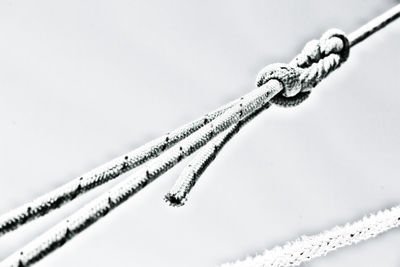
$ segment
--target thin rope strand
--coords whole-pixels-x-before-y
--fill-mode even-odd
[[[127,154],[117,158],[77,178],[39,197],[32,201],[10,211],[0,216],[0,236],[17,228],[36,218],[44,215],[53,210],[74,199],[78,196],[125,173],[134,168],[141,165],[149,160],[158,156],[169,148],[210,122],[230,108],[239,100],[237,99],[204,116],[181,127],[138,148]]]
[[[350,47],[354,46],[359,43],[363,41],[395,20],[400,17],[400,4],[398,4],[381,15],[375,18],[355,31],[350,34],[349,35]]]
[[[351,224],[347,224],[313,236],[303,236],[297,240],[290,242],[283,246],[278,246],[270,250],[266,251],[262,254],[254,257],[250,257],[242,261],[224,264],[220,267],[281,267],[298,266],[303,263],[318,257],[324,256],[329,253],[343,247],[353,245],[365,240],[373,238],[380,234],[400,226],[400,205],[391,209],[380,211],[378,213],[367,216],[362,219]]]

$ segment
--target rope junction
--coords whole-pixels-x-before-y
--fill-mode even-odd
[[[346,36],[341,30],[331,29],[324,34],[320,40],[314,40],[307,43],[303,51],[288,64],[277,63],[269,65],[262,69],[259,73],[256,80],[256,86],[260,87],[272,80],[278,80],[282,85],[284,89],[270,100],[271,103],[284,107],[290,107],[298,105],[307,99],[312,89],[330,73],[339,67],[348,58],[350,45]],[[165,197],[168,202],[174,206],[184,205],[187,196],[204,170],[210,165],[224,145],[239,131],[242,125],[236,125],[226,132],[223,133],[199,153],[182,173],[169,193]]]
[[[301,53],[288,64],[279,63],[266,66],[259,73],[256,80],[257,88],[240,98],[202,117],[140,147],[129,153],[101,166],[90,172],[32,201],[5,214],[0,217],[0,236],[14,230],[32,220],[44,215],[70,201],[82,194],[141,165],[145,164],[142,168],[104,193],[0,263],[0,266],[28,266],[38,261],[59,247],[125,201],[185,158],[200,150],[183,172],[165,198],[171,205],[178,206],[184,204],[189,193],[201,175],[228,141],[248,122],[272,104],[285,107],[295,106],[307,99],[313,88],[346,61],[351,47],[365,39],[400,16],[400,4],[393,8],[351,34],[347,37],[342,31],[334,29],[327,31],[320,39],[308,42]],[[311,259],[325,254],[340,247],[356,243],[398,226],[400,219],[400,208],[396,207],[389,211],[382,212],[356,223],[308,238],[303,238],[283,247],[279,247],[256,258],[233,264],[232,266],[294,266]]]

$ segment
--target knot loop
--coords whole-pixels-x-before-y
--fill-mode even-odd
[[[323,34],[320,40],[312,40],[307,43],[306,44],[300,54],[295,57],[289,64],[295,66],[302,68],[308,68],[314,63],[318,62],[331,54],[335,54],[339,55],[340,59],[340,64],[346,61],[349,55],[350,45],[347,37],[343,31],[336,29],[330,29]]]
[[[334,70],[338,68],[342,63],[346,61],[349,55],[350,46],[347,36],[340,30],[332,29],[324,33],[320,40],[313,40],[307,43],[300,54],[293,59],[289,64],[278,63],[269,65],[263,68],[259,73],[256,80],[256,85],[260,87],[271,79],[276,79],[282,83],[284,90],[269,101],[279,106],[288,107],[295,106],[307,99],[310,94],[312,88],[329,75]]]
[[[275,79],[282,83],[284,89],[282,92],[283,96],[290,97],[297,95],[302,89],[300,78],[301,73],[299,68],[293,67],[291,65],[283,63],[275,63],[265,66],[259,73],[256,80],[257,82],[257,86],[259,87],[266,83],[271,79]]]

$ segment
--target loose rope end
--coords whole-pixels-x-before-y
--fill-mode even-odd
[[[186,203],[187,199],[185,198],[178,197],[177,194],[169,193],[167,193],[164,198],[164,199],[170,206],[175,207],[180,207],[184,205]]]

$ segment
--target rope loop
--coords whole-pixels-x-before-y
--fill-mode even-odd
[[[348,59],[350,48],[349,40],[343,31],[336,29],[331,29],[324,33],[320,40],[313,40],[307,43],[300,54],[293,59],[289,64],[278,63],[269,65],[263,68],[259,73],[256,80],[256,85],[259,87],[272,79],[276,79],[282,83],[284,90],[269,101],[281,107],[289,107],[296,106],[303,102],[310,94],[312,88],[314,87]]]
[[[271,79],[275,79],[282,83],[284,89],[281,93],[287,97],[291,97],[297,95],[302,89],[300,78],[301,73],[299,68],[293,67],[291,65],[283,63],[276,63],[265,66],[260,72],[257,78],[257,86],[260,87],[265,84]]]

